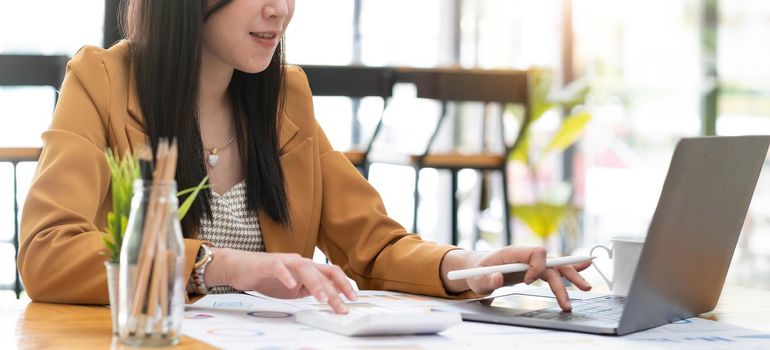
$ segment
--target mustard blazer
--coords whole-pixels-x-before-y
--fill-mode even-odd
[[[23,209],[18,267],[28,294],[35,301],[88,304],[108,304],[102,241],[107,212],[111,210],[110,177],[104,154],[105,148],[109,147],[123,153],[147,142],[128,42],[122,41],[108,50],[84,46],[69,63],[50,129],[42,134],[44,146],[34,178]],[[334,150],[314,118],[311,92],[305,75],[301,68],[289,66],[286,73],[286,102],[279,129],[280,159],[284,172],[292,223],[290,228],[284,227],[263,214],[259,215],[266,251],[296,253],[311,259],[316,245],[362,289],[393,290],[448,297],[439,276],[439,265],[446,252],[456,248],[423,241],[388,217],[379,195],[343,154]],[[194,239],[186,239],[186,271],[190,271],[201,242]]]

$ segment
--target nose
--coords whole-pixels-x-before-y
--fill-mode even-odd
[[[263,15],[267,18],[275,19],[276,18],[283,18],[288,16],[289,10],[289,5],[287,0],[276,0],[274,1],[270,1],[264,6],[263,11]]]

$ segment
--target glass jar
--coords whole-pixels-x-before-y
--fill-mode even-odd
[[[181,322],[184,310],[184,295],[186,291],[183,278],[184,262],[184,246],[180,222],[177,215],[178,201],[176,194],[176,181],[150,183],[142,180],[136,180],[134,184],[134,192],[131,204],[131,210],[124,236],[120,256],[119,301],[119,337],[124,344],[135,346],[164,346],[176,344],[180,341]]]
[[[111,313],[112,329],[113,335],[118,336],[118,304],[119,296],[118,298],[119,284],[119,264],[108,260],[105,265],[107,276],[109,302]]]

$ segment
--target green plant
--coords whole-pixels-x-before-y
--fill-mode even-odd
[[[107,250],[105,254],[111,263],[119,263],[121,246],[130,213],[134,181],[140,177],[139,162],[130,152],[126,152],[122,159],[110,149],[106,149],[105,154],[111,176],[111,188],[113,208],[107,215],[107,222],[105,233],[101,238]],[[209,176],[205,176],[196,187],[190,188],[177,192],[178,197],[188,195],[179,207],[178,212],[178,217],[181,221],[186,214],[201,190],[211,188],[207,183]]]
[[[111,176],[111,189],[113,208],[107,215],[107,220],[106,233],[101,238],[107,249],[106,254],[111,262],[118,263],[122,241],[130,212],[130,204],[133,193],[133,181],[140,177],[138,161],[131,155],[130,151],[125,153],[122,159],[114,152],[110,149],[106,149],[105,153]]]
[[[193,188],[190,188],[177,192],[177,197],[181,197],[185,195],[190,194],[189,195],[178,208],[178,215],[179,221],[183,219],[193,203],[195,199],[201,190],[210,188],[211,187],[205,183],[208,181],[208,176],[205,176],[197,186]]]
[[[540,187],[538,183],[539,173],[542,162],[550,156],[564,151],[576,142],[591,119],[590,113],[582,107],[590,88],[584,81],[577,80],[556,94],[551,94],[552,77],[549,71],[541,69],[531,69],[529,75],[531,92],[530,97],[531,110],[529,119],[525,118],[518,140],[510,154],[510,160],[525,165],[531,178],[534,201],[531,203],[510,205],[513,216],[525,223],[532,232],[543,240],[556,231],[567,215],[576,215],[577,209],[570,202],[569,198],[555,198],[547,193],[540,193]],[[569,114],[562,121],[560,126],[546,146],[539,150],[535,149],[532,141],[531,132],[532,125],[541,119],[545,113],[555,108],[559,108]]]

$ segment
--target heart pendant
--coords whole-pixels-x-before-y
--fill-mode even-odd
[[[219,156],[216,154],[211,154],[207,156],[207,161],[210,167],[216,167],[219,161]]]

